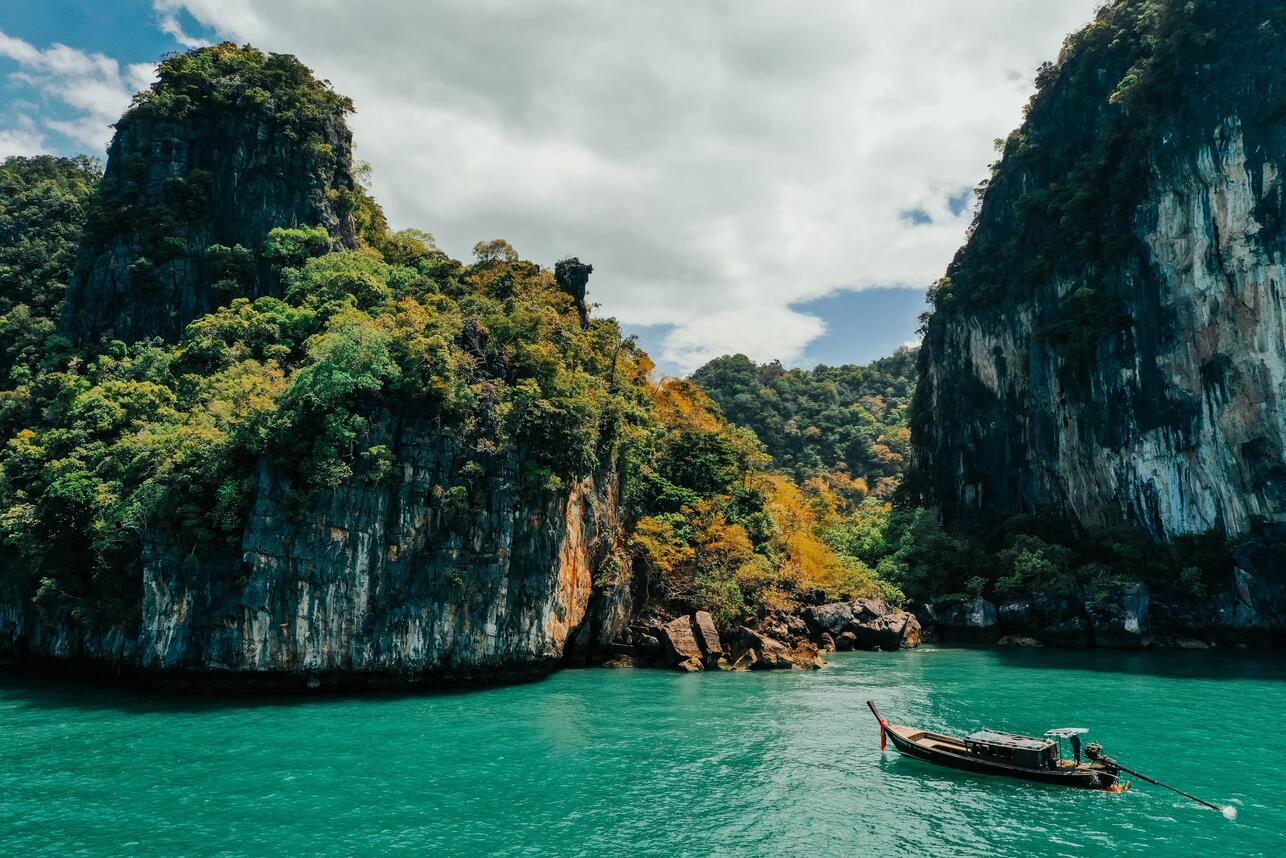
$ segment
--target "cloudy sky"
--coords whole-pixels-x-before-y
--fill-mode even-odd
[[[372,165],[374,190],[395,225],[427,228],[451,254],[464,258],[477,240],[505,236],[525,257],[547,264],[571,254],[595,264],[590,296],[618,317],[672,373],[689,371],[714,355],[732,352],[794,364],[866,362],[912,339],[925,287],[943,272],[972,214],[972,189],[993,157],[992,141],[1017,125],[1038,63],[1055,57],[1064,35],[1088,22],[1099,0],[842,0],[648,0],[430,0],[115,0],[0,0],[0,154],[103,152],[113,122],[163,52],[226,38],[296,55],[358,104],[353,124],[359,157]]]

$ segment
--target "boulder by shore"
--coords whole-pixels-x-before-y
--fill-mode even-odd
[[[745,621],[721,636],[710,613],[703,611],[672,617],[658,614],[645,618],[625,630],[611,645],[607,666],[663,667],[692,672],[715,669],[734,670],[802,669],[815,670],[825,666],[824,653],[839,650],[891,650],[914,647],[921,642],[921,627],[915,615],[878,599],[859,599],[854,601],[808,607],[799,614],[775,615]]]

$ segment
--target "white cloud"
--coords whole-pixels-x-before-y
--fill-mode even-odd
[[[179,19],[179,13],[183,4],[177,0],[154,0],[153,5],[158,17],[157,21],[160,29],[165,33],[171,36],[182,46],[186,48],[197,48],[207,46],[211,43],[204,39],[187,35]]]
[[[962,239],[972,205],[953,214],[947,200],[978,182],[993,156],[992,141],[1017,125],[1036,65],[1056,56],[1064,34],[1087,22],[1099,0],[1039,3],[1028,0],[918,0],[914,3],[794,2],[589,2],[585,0],[443,0],[430,4],[372,0],[359,4],[305,0],[153,0],[163,21],[184,11],[223,37],[297,55],[359,105],[353,124],[360,155],[374,165],[375,191],[395,224],[432,230],[446,250],[464,256],[477,239],[506,236],[524,255],[545,263],[571,253],[595,264],[591,296],[625,321],[638,325],[673,324],[659,357],[686,369],[727,350],[790,361],[825,329],[821,320],[789,306],[839,290],[895,284],[921,288],[939,276]],[[931,221],[915,226],[905,213],[921,210]]]
[[[24,65],[33,63],[38,61],[40,57],[40,52],[32,46],[24,41],[9,36],[0,30],[0,55],[16,61]]]
[[[29,119],[15,127],[0,130],[0,149],[29,154],[25,149],[44,150],[46,145],[45,132],[52,131],[66,136],[76,144],[94,152],[101,152],[110,140],[112,124],[119,118],[135,91],[149,84],[155,73],[154,67],[148,64],[132,64],[123,69],[116,60],[100,53],[89,53],[56,43],[43,50],[0,31],[0,56],[16,62],[19,68],[8,76],[12,81],[29,85],[73,111],[70,119],[43,117],[39,128]]]
[[[12,156],[28,156],[37,154],[46,150],[44,135],[40,132],[32,118],[25,115],[18,115],[15,120],[15,127],[7,128],[0,128],[0,160]]]
[[[158,68],[155,63],[134,63],[126,66],[125,80],[129,89],[136,92],[148,88],[156,81]]]

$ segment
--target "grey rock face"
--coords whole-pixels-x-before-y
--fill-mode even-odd
[[[1221,7],[1174,6],[1175,19],[1220,34],[1193,51],[1179,28],[1157,27],[1128,4],[1105,4],[1095,24],[1073,38],[1057,64],[1046,68],[1024,125],[1012,134],[984,194],[974,227],[939,290],[924,342],[912,428],[918,478],[948,523],[993,524],[1028,515],[1073,522],[1087,529],[1127,523],[1161,541],[1210,532],[1247,543],[1237,551],[1238,575],[1251,575],[1259,593],[1167,593],[1172,582],[1156,582],[1159,618],[1183,635],[1209,628],[1286,630],[1286,606],[1276,596],[1286,578],[1286,234],[1286,116],[1263,108],[1263,92],[1276,90],[1286,42],[1260,39],[1262,23],[1277,6],[1269,0],[1245,0],[1231,16]],[[1139,633],[1118,628],[1112,614],[1091,617],[1033,620],[1075,634],[1135,646]],[[1170,65],[1129,77],[1164,53]],[[1116,91],[1121,80],[1142,81],[1139,90]]]
[[[918,646],[920,639],[920,624],[913,614],[893,607],[880,599],[858,599],[850,603],[834,603],[810,607],[804,611],[803,618],[814,639],[833,649],[878,649],[887,651]]]
[[[176,341],[187,323],[228,302],[231,296],[281,295],[277,274],[259,255],[270,230],[277,227],[325,227],[337,245],[351,247],[357,244],[353,219],[335,200],[355,188],[351,168],[351,134],[341,118],[318,120],[319,146],[306,146],[284,133],[267,108],[232,112],[199,107],[181,122],[159,121],[147,115],[123,117],[110,148],[104,178],[96,194],[75,274],[69,286],[59,332],[78,343],[91,342],[106,334],[127,342],[154,336]],[[209,249],[215,245],[230,249],[222,255]]]
[[[467,509],[444,502],[446,489],[459,481],[459,466],[479,457],[427,421],[386,419],[374,421],[372,441],[401,451],[396,478],[378,483],[359,474],[333,491],[314,493],[306,510],[292,507],[290,482],[266,463],[260,466],[257,500],[239,548],[194,557],[181,534],[153,532],[145,545],[141,623],[138,627],[84,628],[69,616],[47,616],[23,598],[7,599],[0,608],[0,652],[92,660],[116,668],[173,677],[223,675],[241,684],[296,684],[308,677],[319,683],[404,684],[517,678],[542,674],[559,664],[569,639],[588,621],[596,570],[618,539],[615,482],[587,479],[566,493],[522,491],[522,459],[518,451],[492,456],[470,484]]]
[[[1068,385],[1059,356],[1047,350],[1040,335],[1055,308],[1080,286],[1074,279],[1049,281],[1030,301],[982,313],[954,315],[928,342],[922,362],[924,389],[935,417],[915,427],[919,458],[932,473],[943,510],[952,518],[1039,512],[1068,515],[1087,525],[1128,518],[1162,538],[1217,529],[1233,535],[1246,532],[1256,519],[1286,520],[1286,395],[1286,306],[1280,290],[1286,279],[1282,233],[1266,231],[1260,221],[1266,203],[1279,206],[1282,153],[1250,158],[1238,117],[1232,116],[1208,135],[1187,166],[1156,177],[1146,205],[1136,216],[1138,239],[1149,251],[1149,268],[1120,274],[1134,289],[1117,297],[1135,326],[1122,341],[1106,338],[1084,384]],[[962,396],[969,398],[967,415],[957,407]]]
[[[1271,0],[1245,0],[1232,16],[1220,7],[1174,6],[1165,25],[1126,4],[1105,4],[1095,23],[1074,37],[1058,63],[1045,69],[1023,126],[1011,135],[984,195],[970,239],[950,266],[927,328],[912,428],[918,474],[948,521],[1001,523],[1017,514],[1069,519],[1086,527],[1130,523],[1161,541],[1207,532],[1280,541],[1286,522],[1286,246],[1286,116],[1263,108],[1265,92],[1276,91],[1286,42],[1262,39],[1264,21],[1278,9]],[[1253,573],[1286,563],[1280,552],[1238,562]],[[1219,33],[1194,49],[1184,27]],[[1170,65],[1145,70],[1162,55]],[[1123,78],[1140,88],[1119,91]]]
[[[936,630],[943,640],[955,641],[992,643],[998,640],[1002,634],[996,607],[981,596],[968,600],[958,600],[935,606]]]

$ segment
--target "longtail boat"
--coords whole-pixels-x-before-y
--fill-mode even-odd
[[[1119,769],[1110,758],[1101,756],[1101,746],[1087,745],[1087,755],[1101,762],[1084,762],[1062,758],[1061,739],[1076,737],[1075,747],[1079,747],[1079,735],[1087,731],[1082,728],[1066,728],[1051,730],[1041,738],[983,729],[960,739],[914,727],[890,724],[882,717],[873,699],[866,702],[881,726],[881,749],[887,737],[901,754],[931,763],[979,773],[1007,776],[1050,784],[1100,790],[1120,791],[1129,787],[1128,781],[1118,785]]]

